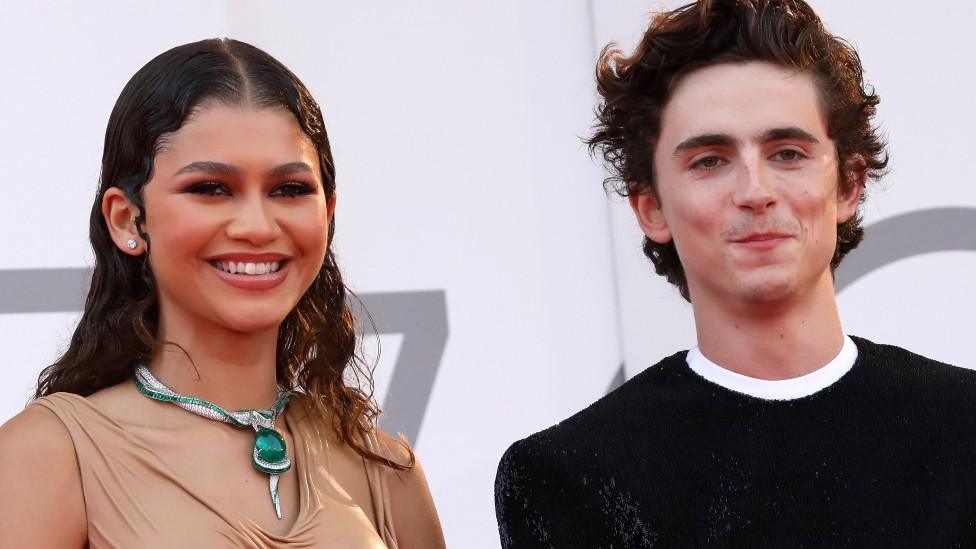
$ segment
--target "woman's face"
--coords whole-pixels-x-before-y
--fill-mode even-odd
[[[289,111],[216,104],[199,109],[179,130],[167,138],[155,159],[154,174],[143,190],[146,213],[144,228],[150,239],[150,263],[158,288],[162,324],[169,327],[178,321],[192,327],[210,323],[243,333],[277,328],[316,278],[326,254],[329,224],[335,201],[324,196],[317,150]]]

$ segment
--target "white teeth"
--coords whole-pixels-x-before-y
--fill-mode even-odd
[[[221,262],[213,261],[212,264],[222,270],[229,273],[234,274],[261,275],[276,272],[280,269],[281,265],[280,261],[261,263],[227,262]]]

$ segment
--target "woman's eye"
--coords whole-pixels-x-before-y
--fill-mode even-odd
[[[224,185],[218,182],[212,181],[207,181],[203,182],[197,183],[188,187],[185,192],[210,196],[222,196],[230,194]]]
[[[314,188],[307,183],[299,182],[287,182],[278,186],[271,194],[273,196],[294,197],[311,194],[314,192]]]

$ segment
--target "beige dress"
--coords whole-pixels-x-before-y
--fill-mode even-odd
[[[53,412],[65,425],[76,450],[86,506],[89,542],[91,549],[113,548],[168,549],[176,547],[276,549],[321,547],[351,549],[396,549],[396,543],[387,488],[379,464],[367,460],[365,469],[379,533],[365,513],[333,479],[328,469],[328,444],[291,405],[283,417],[295,441],[293,472],[298,475],[300,505],[296,521],[290,532],[283,536],[268,533],[247,517],[225,510],[176,476],[159,457],[117,422],[103,413],[82,396],[58,393],[35,400],[32,406],[41,406]]]

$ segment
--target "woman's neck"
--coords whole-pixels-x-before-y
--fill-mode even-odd
[[[258,332],[244,333],[230,330],[208,321],[194,321],[181,318],[179,322],[166,322],[161,314],[158,336],[159,347],[149,362],[149,367],[155,377],[177,393],[206,400],[228,410],[268,408],[275,400],[277,389],[276,369],[277,327]]]

